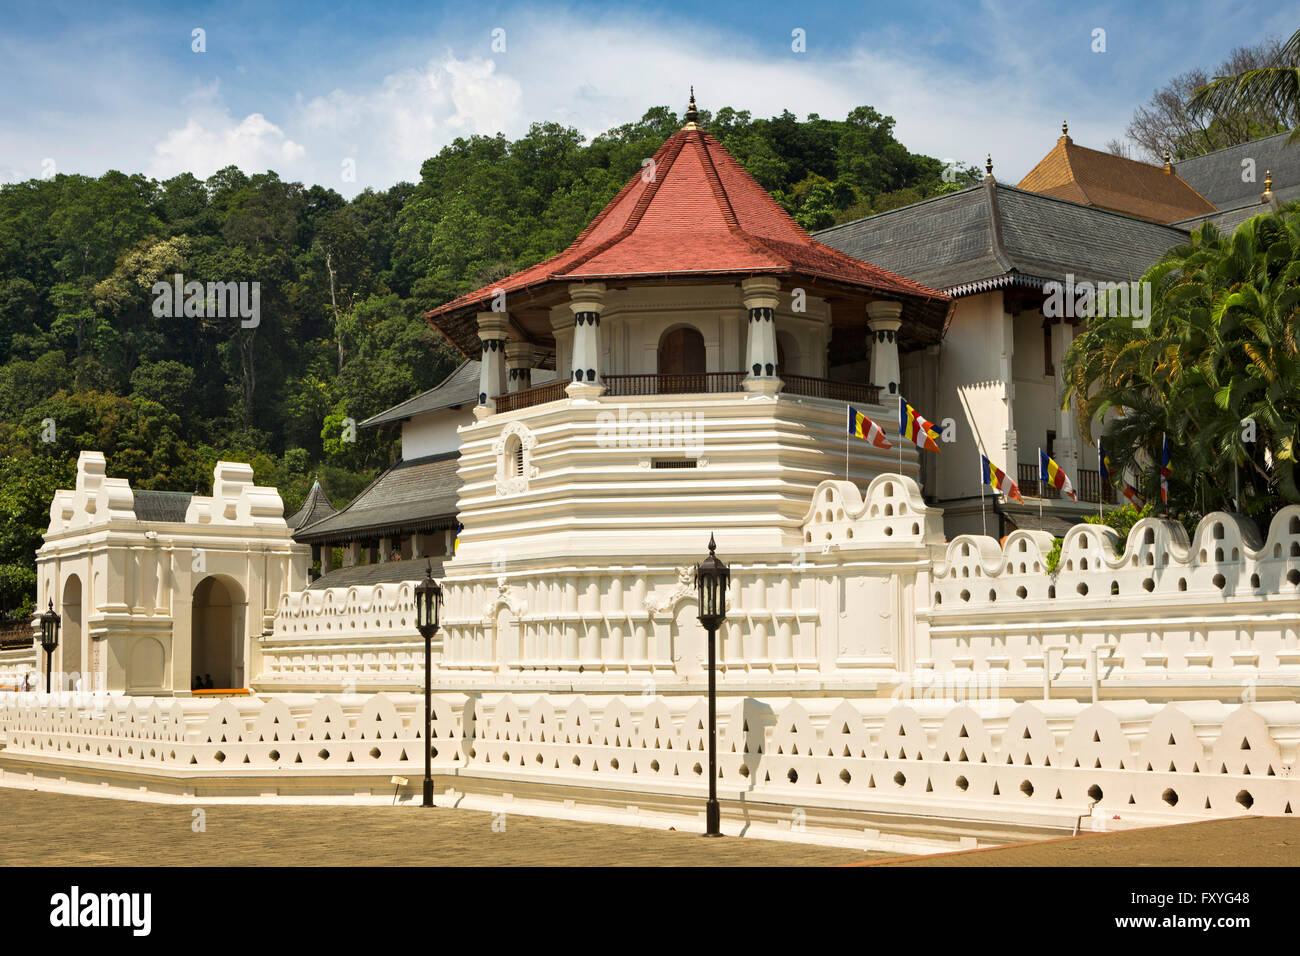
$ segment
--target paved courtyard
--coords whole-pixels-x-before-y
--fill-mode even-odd
[[[70,865],[163,866],[294,866],[565,865],[608,866],[818,866],[888,858],[889,854],[729,837],[710,840],[693,833],[552,820],[518,815],[497,818],[486,812],[408,807],[210,805],[203,808],[205,832],[195,832],[195,806],[147,803],[0,788],[0,866]]]
[[[1300,867],[1300,820],[1286,817],[1246,817],[1063,838],[970,851],[885,861],[864,861],[866,865],[939,867],[1108,866],[1207,866],[1240,867],[1265,866]]]
[[[924,866],[1300,866],[1300,820],[1251,817],[1040,841],[958,853],[913,857],[745,838],[702,839],[697,833],[574,822],[464,810],[342,806],[250,805],[172,805],[57,794],[0,787],[0,866],[178,866],[551,865],[620,866],[822,866],[838,864]]]

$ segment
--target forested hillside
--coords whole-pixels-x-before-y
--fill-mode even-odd
[[[345,441],[344,418],[360,421],[437,383],[460,360],[418,316],[424,310],[562,250],[681,123],[671,110],[659,108],[588,143],[576,130],[540,123],[518,140],[481,136],[457,140],[422,165],[420,182],[362,193],[350,201],[323,186],[284,182],[273,172],[249,176],[230,166],[204,182],[187,173],[163,182],[115,171],[97,178],[69,175],[0,186],[0,617],[29,614],[35,587],[32,553],[39,544],[54,489],[71,486],[79,450],[104,451],[110,475],[127,478],[136,488],[208,492],[217,458],[252,462],[258,482],[278,486],[290,510],[298,507],[315,475],[340,507],[397,454],[395,430],[359,432],[355,442]],[[911,153],[892,136],[893,119],[861,106],[843,120],[752,117],[728,108],[702,117],[706,126],[805,227],[815,230],[975,181],[969,167],[947,183],[939,160]],[[255,328],[230,318],[156,316],[152,286],[179,273],[189,282],[260,282],[260,317]]]

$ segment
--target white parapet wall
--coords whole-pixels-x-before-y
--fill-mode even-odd
[[[1295,699],[1300,682],[1300,506],[1287,506],[1275,517],[1265,539],[1247,519],[1217,511],[1202,518],[1191,541],[1178,523],[1150,517],[1137,523],[1125,542],[1108,526],[1076,525],[1063,538],[1056,574],[1045,573],[1053,538],[1039,531],[1016,531],[1001,545],[993,538],[962,535],[952,541],[936,566],[924,616],[927,645],[917,652],[935,671],[997,674],[1005,688],[1042,686],[1046,669],[1057,694],[1096,692],[1103,696],[1187,698],[1214,697],[1226,700]]]
[[[1069,701],[836,700],[746,697],[726,700],[718,715],[719,793],[725,805],[748,807],[786,825],[841,815],[839,825],[819,824],[807,839],[862,839],[862,818],[908,820],[930,833],[963,821],[975,828],[1099,829],[1254,814],[1287,816],[1300,807],[1300,779],[1295,775],[1300,728],[1300,702],[1272,702],[1233,706],[1212,702],[1162,704],[1139,700],[1091,704]],[[417,784],[422,772],[423,707],[417,694],[372,695],[204,701],[10,695],[0,709],[8,743],[0,755],[0,784],[42,787],[77,780],[130,793],[142,788],[175,798],[392,799],[391,774]],[[689,817],[707,790],[707,701],[703,697],[520,694],[437,694],[433,700],[433,768],[443,790],[490,782],[502,793],[532,787],[536,797],[527,812],[562,815],[576,794],[598,794],[621,807],[656,803]]]
[[[416,631],[412,582],[292,591],[281,596],[272,631],[261,639],[262,670],[255,678],[256,687],[263,690],[281,690],[285,688],[371,690],[408,689],[423,681],[424,643]]]
[[[918,596],[928,593],[929,567],[943,549],[941,513],[926,506],[912,478],[882,474],[862,492],[850,482],[823,481],[793,527],[791,550],[773,555],[725,552],[727,537],[718,535],[720,554],[731,562],[730,615],[719,635],[718,658],[726,694],[804,690],[886,692],[912,669]],[[706,539],[677,542],[677,552],[656,541],[639,560],[584,561],[528,558],[505,552],[479,560],[458,556],[444,566],[443,626],[435,640],[435,682],[441,687],[569,689],[610,693],[654,687],[662,693],[696,693],[705,681],[706,642],[697,615],[692,563],[702,558]],[[387,585],[292,592],[281,597],[272,633],[260,642],[262,669],[254,679],[254,689],[323,692],[420,686],[423,679],[423,644],[416,633],[411,581]]]
[[[926,505],[911,478],[884,473],[862,490],[848,481],[819,483],[796,529],[797,545],[783,554],[732,553],[719,535],[719,552],[731,565],[729,615],[718,635],[719,685],[725,695],[891,696],[897,688],[972,683],[1018,700],[1038,698],[1254,701],[1295,699],[1300,680],[1300,505],[1282,510],[1263,538],[1245,518],[1218,513],[1206,516],[1190,541],[1180,524],[1153,518],[1138,522],[1126,542],[1104,526],[1078,525],[1064,539],[1056,574],[1046,571],[1053,538],[1042,531],[1014,531],[1005,541],[965,535],[944,543],[941,512]],[[702,554],[670,553],[656,540],[638,561],[545,560],[503,551],[494,559],[458,556],[444,567],[443,626],[434,642],[435,686],[507,692],[525,686],[541,691],[698,693],[704,685],[705,635],[698,622],[691,563]],[[379,586],[291,592],[281,597],[272,633],[261,642],[263,666],[252,686],[265,691],[415,690],[423,681],[423,646],[414,628],[413,581]]]

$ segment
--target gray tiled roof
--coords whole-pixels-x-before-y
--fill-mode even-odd
[[[314,483],[302,507],[286,520],[291,531],[295,531],[337,513],[337,509],[333,507],[317,479]]]
[[[136,519],[143,521],[164,522],[184,522],[187,509],[192,497],[191,493],[162,491],[140,490],[132,489]]]
[[[1221,211],[1257,203],[1264,186],[1266,173],[1271,171],[1275,191],[1300,185],[1300,142],[1292,146],[1285,145],[1290,133],[1282,132],[1253,141],[1181,161],[1175,164],[1176,172]],[[1249,181],[1242,179],[1247,168],[1255,174]],[[1248,160],[1254,161],[1244,168],[1242,163]]]
[[[443,557],[429,559],[425,558],[394,561],[335,569],[311,583],[308,588],[315,590],[333,587],[365,586],[423,580],[427,567],[431,562],[433,577],[441,578]]]
[[[1225,208],[1216,213],[1174,224],[1182,228],[1195,229],[1205,222],[1212,222],[1222,233],[1229,234],[1240,224],[1257,215],[1265,214],[1271,211],[1269,207],[1262,203],[1257,195],[1250,201],[1244,202],[1238,206]],[[1277,189],[1275,184],[1274,194],[1280,205],[1300,199],[1300,184]]]
[[[1170,248],[1186,240],[1188,231],[1000,184],[986,183],[838,226],[815,235],[819,240],[866,261],[951,294],[964,294],[968,284],[1015,274],[1039,280],[1062,279],[1069,273],[1088,279],[1117,281],[1135,278]]]
[[[368,419],[360,423],[358,427],[371,427],[403,421],[416,415],[465,404],[477,402],[479,392],[480,362],[475,360],[466,360],[437,386]]]
[[[294,533],[295,540],[310,542],[332,541],[336,542],[455,527],[461,480],[457,473],[459,452],[450,452],[408,461],[399,462],[383,472],[345,508]]]

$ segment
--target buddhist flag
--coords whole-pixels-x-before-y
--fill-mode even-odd
[[[1040,477],[1041,481],[1052,487],[1056,488],[1073,500],[1078,500],[1067,475],[1056,462],[1039,448],[1040,458]]]
[[[1097,444],[1099,464],[1099,474],[1100,482],[1103,487],[1110,483],[1111,465],[1110,459],[1104,450],[1102,440],[1098,439]]]
[[[1162,438],[1162,460],[1160,470],[1160,492],[1162,501],[1166,506],[1169,501],[1169,486],[1168,481],[1172,474],[1171,459],[1171,450],[1166,433]]]
[[[938,434],[933,425],[923,417],[900,396],[899,401],[900,423],[900,436],[914,443],[917,447],[938,453],[940,451],[937,441]]]
[[[1023,504],[1024,502],[1017,485],[1005,472],[993,465],[986,456],[981,455],[982,481],[994,489],[1010,498]]]
[[[1122,492],[1124,496],[1132,506],[1140,511],[1145,505],[1145,499],[1131,482],[1125,480]]]
[[[869,441],[876,447],[883,449],[889,449],[893,446],[887,439],[884,432],[875,422],[849,405],[847,411],[847,420],[848,434]]]

